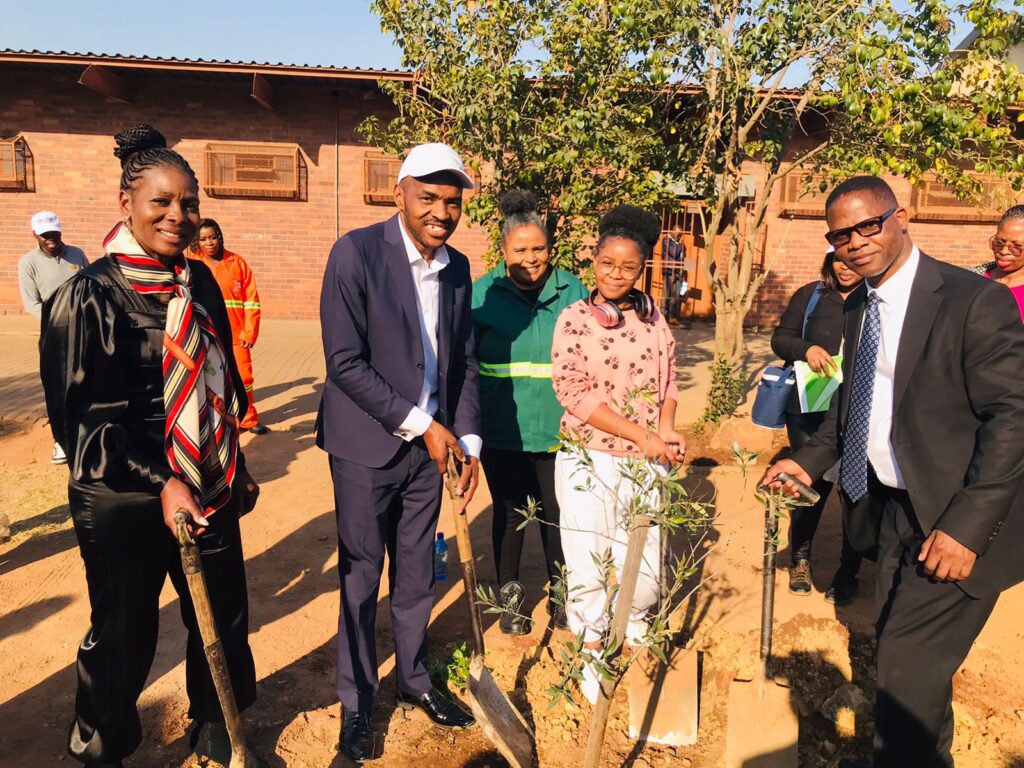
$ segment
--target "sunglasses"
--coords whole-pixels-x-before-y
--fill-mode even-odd
[[[1005,248],[1010,254],[1016,258],[1020,257],[1024,251],[1024,243],[1019,243],[1005,240],[992,236],[989,241],[990,247],[994,254],[1000,254]]]
[[[829,231],[825,235],[825,239],[835,248],[847,245],[850,241],[854,232],[863,237],[873,236],[881,232],[885,221],[889,218],[899,209],[893,208],[878,216],[867,219],[849,227]]]

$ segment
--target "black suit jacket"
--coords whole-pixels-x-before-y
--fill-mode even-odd
[[[1024,333],[1024,326],[1012,295],[1003,285],[922,255],[912,287],[896,360],[891,443],[916,515],[925,535],[937,528],[980,555],[970,578],[960,583],[966,593],[978,597],[996,593],[1024,579]],[[821,429],[792,458],[814,478],[822,476],[840,457],[867,290],[863,285],[848,298],[845,307],[844,382]],[[880,513],[869,495],[845,511],[849,539],[856,548],[867,552],[876,546]]]
[[[350,232],[336,242],[328,259],[321,295],[320,314],[327,373],[317,421],[317,445],[333,455],[370,467],[381,467],[394,457],[403,441],[393,434],[419,400],[424,374],[424,359],[417,302],[410,266],[397,215],[387,221]],[[471,279],[468,258],[447,245],[451,263],[439,272],[440,300],[438,339],[438,410],[434,418],[460,436],[480,433],[478,374],[471,310]]]

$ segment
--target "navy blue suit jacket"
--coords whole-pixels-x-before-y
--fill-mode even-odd
[[[372,468],[383,466],[395,456],[403,441],[393,434],[419,400],[425,374],[419,315],[410,265],[397,215],[384,222],[349,232],[335,243],[329,257],[322,286],[320,313],[327,374],[317,420],[317,445],[333,455]],[[471,279],[468,259],[448,245],[450,264],[439,272],[440,302],[438,337],[438,412],[433,417],[456,435],[480,434],[478,372],[471,309]]]

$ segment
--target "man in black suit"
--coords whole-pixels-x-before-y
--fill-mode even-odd
[[[786,472],[808,485],[841,459],[840,476],[848,534],[854,547],[877,556],[877,683],[874,755],[875,768],[945,768],[952,765],[952,679],[994,607],[1000,592],[1024,578],[1024,329],[1011,294],[1004,286],[922,255],[908,236],[908,217],[885,182],[875,177],[855,177],[839,185],[826,200],[827,238],[844,264],[867,280],[846,302],[844,380],[824,425],[801,450],[767,470],[767,482]]]
[[[327,375],[318,416],[317,444],[329,453],[336,505],[341,595],[337,657],[337,686],[344,712],[340,747],[357,763],[374,757],[370,712],[379,685],[375,635],[376,608],[385,552],[389,558],[390,604],[395,645],[398,706],[422,709],[434,723],[446,727],[468,727],[474,719],[432,688],[426,668],[426,631],[434,601],[433,546],[449,449],[461,460],[465,504],[477,488],[480,452],[477,365],[473,335],[470,268],[465,256],[445,244],[460,220],[463,190],[474,186],[456,152],[445,144],[425,144],[413,148],[401,167],[394,197],[399,213],[387,221],[350,232],[334,244],[324,276],[320,310]]]

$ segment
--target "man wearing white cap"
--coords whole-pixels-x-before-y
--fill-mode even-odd
[[[63,243],[61,222],[56,214],[50,211],[40,211],[31,217],[31,228],[37,242],[37,247],[22,256],[18,263],[19,287],[25,311],[37,319],[41,318],[42,304],[55,292],[57,288],[79,270],[87,266],[88,262],[82,249]],[[52,464],[66,464],[66,457],[60,445],[55,442],[51,456]]]
[[[389,556],[390,607],[395,648],[398,707],[421,709],[434,723],[451,729],[470,726],[474,719],[433,688],[426,669],[426,632],[434,600],[433,546],[448,453],[452,449],[462,464],[461,481],[467,504],[477,487],[481,441],[476,358],[471,311],[471,282],[468,258],[445,244],[461,218],[463,190],[475,186],[457,153],[445,144],[416,145],[402,164],[393,196],[399,213],[384,222],[349,232],[334,244],[325,272],[320,311],[327,375],[317,421],[317,444],[328,453],[335,493],[341,587],[336,684],[343,709],[340,749],[358,763],[376,756],[370,712],[379,687],[375,629],[378,595],[385,554]]]

